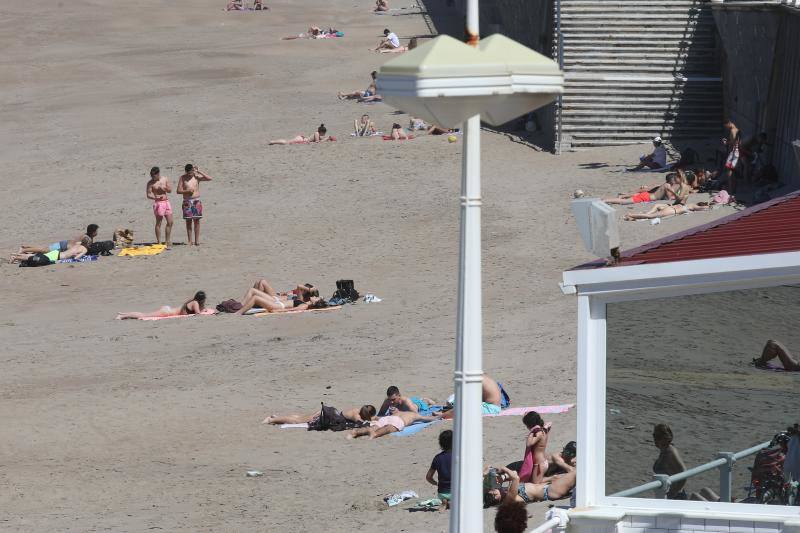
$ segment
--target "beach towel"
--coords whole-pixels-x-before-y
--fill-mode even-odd
[[[366,135],[358,135],[354,132],[349,135],[352,137],[364,137],[381,136],[381,138],[384,134],[384,132],[378,131],[377,132],[365,134]]]
[[[570,404],[553,405],[545,406],[523,407],[510,408],[503,410],[500,414],[494,415],[483,415],[486,416],[522,416],[531,411],[535,411],[540,414],[555,414],[568,412],[576,404]]]
[[[298,423],[294,424],[283,424],[279,426],[281,429],[292,428],[297,428],[308,429],[308,423]]]
[[[406,426],[403,430],[391,433],[390,435],[398,437],[405,437],[415,435],[425,429],[432,425],[437,424],[443,421],[439,419],[428,422],[417,422],[413,424]]]
[[[389,141],[396,140],[389,135],[385,135],[381,138],[385,141]],[[406,140],[410,140],[414,139],[414,136],[412,135],[408,135],[407,139],[396,139],[401,141]]]
[[[150,321],[167,319],[180,318],[186,318],[196,316],[196,314],[188,314],[184,315],[175,315],[155,317],[148,317],[137,319],[139,320]],[[198,314],[201,315],[212,315],[217,314],[217,311],[214,309],[206,308]]]
[[[253,315],[257,317],[272,316],[276,316],[309,312],[335,311],[341,309],[342,306],[334,306],[323,308],[312,309],[298,310],[289,311],[277,313],[265,312],[260,312]]]
[[[77,263],[92,262],[98,259],[98,255],[85,255],[80,258],[59,259],[56,263],[62,264]]]
[[[161,244],[155,244],[153,245],[124,248],[118,253],[118,256],[147,256],[159,254],[166,250],[166,246]]]

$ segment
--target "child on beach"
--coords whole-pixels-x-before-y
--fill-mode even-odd
[[[452,457],[452,443],[453,435],[452,430],[445,430],[440,433],[438,438],[440,447],[442,451],[433,458],[430,468],[426,476],[426,480],[430,483],[437,486],[438,498],[446,504],[451,500],[451,479]],[[434,475],[437,475],[437,479],[434,479]]]
[[[520,482],[542,483],[549,466],[549,462],[547,458],[546,449],[551,425],[545,423],[539,414],[534,411],[530,411],[523,416],[523,422],[529,431],[529,433],[526,438],[526,447],[523,462],[519,472]]]
[[[148,313],[132,312],[118,313],[116,320],[131,319],[136,319],[173,316],[196,314],[200,314],[205,308],[206,295],[204,291],[198,291],[191,300],[187,301],[178,308],[173,308],[169,306],[165,306],[156,311]]]
[[[185,164],[185,174],[180,177],[177,188],[177,193],[183,195],[182,212],[186,225],[188,245],[192,245],[199,246],[200,228],[200,221],[203,216],[203,207],[200,198],[200,188],[199,183],[202,181],[211,181],[212,178],[199,169],[190,164]],[[192,237],[194,234],[194,241]]]

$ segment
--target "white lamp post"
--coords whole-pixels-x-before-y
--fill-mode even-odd
[[[441,36],[388,62],[379,70],[376,87],[386,102],[412,115],[445,127],[453,127],[463,123],[460,252],[457,346],[454,376],[455,396],[454,442],[450,533],[483,531],[482,492],[482,355],[480,139],[481,114],[491,124],[498,125],[553,101],[563,90],[563,75],[553,61],[501,35],[493,35],[478,45],[478,0],[467,0],[467,27],[470,46],[447,36]]]

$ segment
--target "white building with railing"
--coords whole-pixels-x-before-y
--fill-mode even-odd
[[[767,339],[779,340],[788,352],[800,353],[800,194],[794,193],[624,253],[615,267],[598,261],[563,272],[562,292],[575,296],[578,308],[578,475],[574,509],[553,508],[545,521],[535,532],[566,530],[596,533],[800,533],[800,506],[756,504],[749,490],[753,457],[768,446],[774,434],[800,419],[800,373],[779,371],[777,359],[768,361],[766,370],[751,364],[753,358],[765,361],[773,354],[764,348]],[[653,475],[652,461],[658,453],[650,434],[655,423],[667,423],[673,428],[674,442],[687,466],[682,472]],[[690,499],[703,487],[711,488],[720,495],[719,502]],[[664,498],[679,482],[687,488],[674,499]]]

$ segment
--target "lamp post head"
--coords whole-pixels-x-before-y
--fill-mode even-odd
[[[563,90],[563,75],[554,62],[514,41],[501,35],[493,35],[474,47],[447,36],[440,36],[417,48],[389,61],[380,69],[377,81],[378,91],[390,105],[444,127],[454,127],[470,117],[480,113],[488,124],[498,125],[553,101]]]

